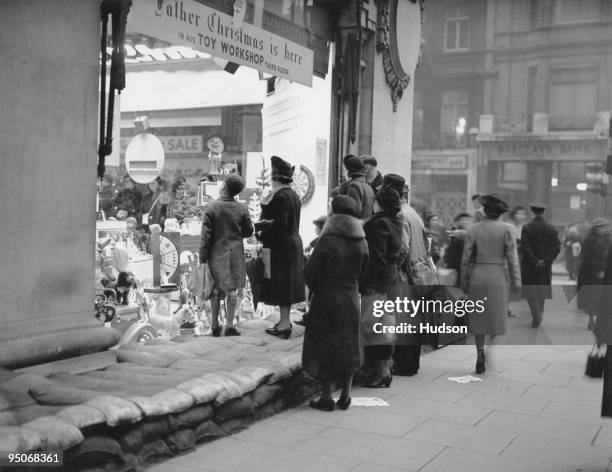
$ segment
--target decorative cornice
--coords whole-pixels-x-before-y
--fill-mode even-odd
[[[410,83],[411,77],[402,67],[399,57],[399,53],[397,41],[396,23],[397,5],[398,0],[375,0],[377,8],[377,31],[376,48],[378,53],[382,54],[383,67],[385,74],[385,78],[391,89],[391,97],[393,105],[393,111],[397,112],[397,106],[403,95],[403,93]],[[413,3],[420,3],[421,24],[424,22],[424,0],[409,0]],[[422,59],[422,53],[424,45],[424,41],[421,37],[419,48],[419,55],[418,64]]]

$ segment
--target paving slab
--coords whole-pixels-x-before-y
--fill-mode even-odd
[[[497,454],[503,451],[516,437],[515,433],[478,426],[474,426],[429,419],[418,426],[403,437],[413,440],[480,452]]]
[[[464,398],[457,402],[457,407],[461,408],[466,407],[470,407],[526,414],[537,415],[548,405],[549,401],[547,400],[519,397],[510,393],[500,391],[493,394],[487,390],[475,390]]]
[[[565,467],[569,465],[581,470],[606,471],[612,460],[612,448],[584,444],[576,442],[531,435],[520,435],[502,454],[502,456],[531,460],[543,463],[548,463],[557,467]]]
[[[549,464],[533,461],[503,457],[497,455],[477,453],[455,448],[451,448],[445,450],[418,472],[529,472],[578,472],[577,468],[568,464],[553,467]]]
[[[535,436],[579,442],[585,444],[591,444],[600,430],[600,425],[583,422],[569,421],[566,419],[550,418],[498,411],[494,411],[481,421],[478,426],[513,432],[517,434],[530,434]],[[608,444],[612,444],[611,440]]]
[[[299,445],[295,449],[321,454],[325,454],[377,464],[395,467],[399,465],[408,470],[417,471],[444,449],[442,446],[429,444],[405,439],[392,438],[364,432],[349,432],[342,429],[332,428]]]

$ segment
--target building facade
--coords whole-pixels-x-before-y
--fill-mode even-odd
[[[554,224],[560,226],[607,214],[606,199],[600,195],[586,191],[588,164],[605,162],[610,112],[612,105],[612,3],[608,0],[486,0],[487,17],[485,67],[489,73],[484,80],[483,113],[480,122],[478,139],[479,169],[479,189],[503,194],[511,204],[524,204],[534,199],[549,204],[549,216]]]
[[[423,36],[425,40],[422,63],[416,72],[413,138],[412,200],[414,204],[439,215],[448,226],[455,215],[466,210],[470,196],[477,192],[477,161],[476,134],[483,103],[484,81],[487,72],[485,66],[485,33],[486,17],[485,0],[473,0],[461,2],[446,2],[435,0],[429,2]]]

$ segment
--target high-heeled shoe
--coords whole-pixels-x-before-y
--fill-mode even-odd
[[[337,407],[342,410],[347,410],[349,407],[351,403],[351,397],[342,397],[342,396],[337,400],[336,405]]]
[[[367,379],[363,386],[365,388],[389,388],[391,384],[392,380],[392,375],[380,377],[377,379]]]
[[[485,362],[485,358],[484,351],[478,351],[477,356],[476,366],[475,368],[476,374],[481,374],[485,372],[486,371]]]
[[[312,400],[308,403],[310,407],[318,410],[332,412],[335,408],[335,404],[332,398],[320,398],[317,400]]]
[[[272,335],[282,338],[286,340],[287,339],[291,336],[292,330],[292,325],[290,324],[289,328],[285,329],[282,329],[282,330],[278,328],[278,324],[277,324],[272,327],[265,330],[266,333]]]

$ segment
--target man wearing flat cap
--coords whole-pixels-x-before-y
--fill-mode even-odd
[[[364,155],[360,157],[364,164],[366,171],[365,177],[367,182],[372,188],[375,193],[379,187],[383,185],[383,176],[380,171],[377,170],[377,160],[374,156],[370,155]]]
[[[362,159],[353,155],[346,155],[343,162],[350,180],[341,186],[339,190],[339,194],[347,195],[355,200],[358,205],[360,213],[359,218],[363,220],[367,220],[372,215],[373,211],[375,196],[374,191],[365,179],[366,169]]]
[[[561,250],[561,243],[558,237],[558,232],[556,228],[545,220],[543,216],[547,206],[536,202],[528,204],[534,216],[532,221],[523,227],[521,235],[521,247],[523,256],[522,265],[523,296],[528,302],[532,316],[532,327],[536,328],[540,326],[543,316],[545,300],[552,298],[552,265]]]

